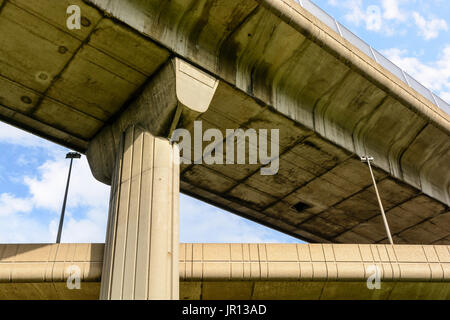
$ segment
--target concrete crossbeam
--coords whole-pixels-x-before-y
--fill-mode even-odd
[[[207,110],[217,88],[219,81],[180,59],[175,58],[169,60],[145,87],[140,95],[119,117],[103,128],[89,144],[87,155],[92,172],[96,179],[107,184],[111,184],[114,161],[121,135],[129,126],[138,125],[154,135],[168,137],[170,128],[175,128],[180,118],[189,122],[201,113]]]
[[[180,299],[450,299],[450,247],[438,245],[402,245],[310,244],[187,244],[180,244],[179,257]],[[0,246],[0,299],[97,299],[99,295],[104,245],[100,244],[9,244]],[[80,267],[81,290],[68,290],[66,282],[71,275],[68,268],[74,265]],[[380,268],[380,289],[368,290],[367,281],[373,271],[373,265]]]
[[[100,181],[110,185],[121,134],[131,125],[138,125],[154,135],[167,137],[174,128],[184,128],[194,135],[193,120],[201,121],[204,130],[217,129],[223,134],[229,129],[279,130],[279,171],[273,176],[261,176],[262,163],[229,165],[221,164],[180,164],[180,186],[181,192],[309,242],[332,243],[384,243],[386,238],[367,166],[358,157],[367,153],[374,158],[375,177],[395,243],[449,244],[450,169],[449,116],[292,0],[218,0],[196,1],[134,0],[114,1],[98,0],[74,1],[80,7],[84,21],[79,31],[66,28],[67,1],[42,0],[38,1],[10,0],[0,4],[0,120],[87,154],[93,174]],[[202,150],[209,142],[203,141]]]

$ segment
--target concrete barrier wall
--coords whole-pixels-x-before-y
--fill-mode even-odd
[[[450,246],[404,245],[312,244],[187,244],[180,244],[180,299],[341,299],[450,299]],[[104,244],[8,244],[0,246],[0,299],[97,299],[99,294]],[[69,267],[74,265],[80,267],[81,289],[68,290],[66,283],[71,274]],[[368,289],[367,280],[375,275],[375,267],[379,270],[380,289]]]

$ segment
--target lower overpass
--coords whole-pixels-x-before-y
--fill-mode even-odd
[[[180,299],[196,300],[233,299],[389,299],[450,299],[450,246],[440,245],[408,245],[328,244],[222,244],[182,243],[179,250]],[[104,251],[104,244],[0,244],[0,299],[99,299]],[[73,266],[79,267],[80,289],[68,289],[67,279],[75,275]],[[379,275],[380,286],[369,289],[368,282],[374,286]],[[379,272],[374,278],[375,270]]]

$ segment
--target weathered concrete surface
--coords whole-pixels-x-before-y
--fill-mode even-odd
[[[172,126],[180,100],[176,93],[177,83],[158,87],[170,93],[161,100],[167,108],[145,98],[156,78],[169,68],[172,54],[207,72],[212,79],[219,80],[208,109],[203,113],[183,113],[177,126],[192,129],[192,119],[203,120],[203,128],[280,128],[280,172],[274,176],[260,176],[258,165],[182,166],[181,191],[287,233],[314,242],[384,242],[385,237],[377,218],[378,210],[367,169],[356,155],[369,154],[375,157],[376,176],[389,223],[394,225],[394,242],[449,244],[450,141],[448,116],[292,1],[247,0],[107,1],[103,0],[81,1],[38,1],[12,0],[3,2],[0,10],[0,40],[0,119],[84,153],[93,139],[119,123],[122,114],[130,113],[134,104],[152,106],[152,111],[163,110],[162,114],[147,118],[147,124],[158,127],[162,134]],[[80,4],[84,21],[81,30],[67,30],[65,10],[69,4]],[[98,167],[104,167],[103,174],[93,173],[102,181],[109,182],[113,166],[107,153],[99,153],[105,156]]]
[[[106,184],[111,184],[112,174],[120,139],[124,131],[130,126],[135,125],[143,128],[155,136],[169,137],[171,127],[175,128],[180,120],[188,123],[197,118],[200,113],[207,110],[217,88],[218,80],[179,59],[169,59],[144,87],[139,97],[130,104],[127,108],[108,124],[90,141],[87,154],[91,170],[95,178]]]
[[[440,174],[442,169],[450,170],[449,116],[421,96],[291,0],[232,1],[184,1],[174,2],[154,1],[145,3],[135,0],[117,3],[101,0],[90,0],[99,7],[182,56],[194,62],[250,95],[259,99],[296,121],[315,131],[329,140],[356,154],[370,154],[374,156],[376,165],[403,180],[446,203],[450,203],[449,188],[450,178],[448,174]],[[423,141],[429,141],[429,136],[433,136],[433,144],[424,148]]]
[[[0,116],[3,120],[67,146],[85,152],[88,142],[110,117],[116,113],[156,69],[168,59],[169,52],[152,42],[144,41],[135,33],[103,17],[100,11],[86,5],[81,1],[38,1],[15,0],[4,2],[0,9]],[[67,15],[66,8],[73,4],[80,6],[84,17],[81,30],[69,30],[66,26]]]
[[[386,299],[450,299],[450,257],[449,246],[382,245],[280,244],[180,244],[180,299]],[[103,244],[52,244],[18,245],[0,245],[0,299],[98,299],[99,295],[103,249]],[[70,290],[65,286],[68,275],[66,267],[77,264],[81,270],[81,290]],[[372,265],[379,266],[381,285],[380,289],[368,290],[367,285],[367,278],[373,274]]]
[[[53,300],[60,299],[99,299],[100,285],[103,264],[104,244],[2,244],[0,248],[0,299],[49,299]],[[66,281],[72,273],[69,268],[74,265],[80,269],[81,290],[69,290]]]

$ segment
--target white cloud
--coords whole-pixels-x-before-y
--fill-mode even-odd
[[[380,10],[378,6],[371,6],[367,7],[365,20],[366,22],[366,28],[367,30],[376,31],[380,31],[382,28],[383,24]]]
[[[366,18],[366,14],[364,9],[363,8],[362,4],[362,0],[345,0],[347,1],[335,2],[334,1],[330,4],[337,6],[338,4],[347,9],[348,11],[345,15],[345,20],[354,24],[357,26],[359,26],[361,22],[365,20]]]
[[[106,226],[108,210],[109,187],[95,180],[90,171],[86,158],[84,156],[78,160],[74,160],[73,165],[64,225],[61,242],[104,242],[106,230]],[[60,154],[58,159],[54,159],[48,160],[38,168],[38,177],[25,177],[24,182],[29,188],[31,196],[31,200],[35,208],[42,208],[52,211],[57,214],[57,218],[52,220],[49,227],[52,238],[56,237],[57,227],[59,223],[59,216],[63,199],[68,171],[69,164],[69,160],[64,159],[64,154]],[[76,218],[70,212],[80,212],[85,212]]]
[[[67,221],[65,221],[62,236],[62,242],[71,243],[104,243],[105,241],[107,218],[107,212],[101,209],[92,209],[88,211],[85,218],[79,219],[75,219],[69,215]]]
[[[30,199],[17,198],[13,195],[8,193],[4,193],[0,195],[0,216],[9,216],[16,213],[26,213],[31,211],[33,206]]]
[[[445,19],[433,18],[427,20],[419,13],[410,9],[405,8],[403,4],[411,4],[405,0],[381,0],[376,4],[367,5],[361,0],[342,0],[344,1],[329,0],[328,3],[333,6],[339,6],[347,11],[344,16],[345,21],[356,26],[364,25],[366,30],[383,33],[389,36],[396,34],[405,34],[407,29],[399,27],[402,23],[407,27],[413,26],[409,21],[413,21],[419,30],[418,34],[427,40],[438,37],[440,31],[447,31],[448,27]]]
[[[400,7],[400,3],[404,1],[394,0],[382,0],[383,16],[384,19],[388,20],[405,21],[407,18],[406,12],[401,10]]]
[[[388,58],[425,86],[430,89],[448,102],[450,101],[450,45],[447,45],[443,50],[436,61],[427,63],[422,62],[416,57],[408,55],[408,51],[395,48],[384,50],[383,53]],[[447,113],[450,113],[450,110],[446,110]]]
[[[28,195],[20,197],[10,193],[0,194],[0,242],[6,243],[17,242],[51,242],[55,241],[64,194],[69,165],[69,160],[65,158],[65,149],[49,142],[8,125],[0,123],[0,142],[32,149],[34,155],[38,154],[47,158],[43,164],[36,168],[36,174],[32,176],[12,177],[16,183],[21,183],[28,187]],[[90,171],[86,158],[84,156],[78,160],[74,160],[62,239],[63,242],[104,242],[108,209],[109,187],[95,180]],[[25,157],[19,157],[16,162],[18,166],[38,164]],[[49,212],[53,218],[49,220],[49,216],[41,213]]]
[[[5,143],[23,146],[24,147],[37,147],[49,149],[55,149],[55,144],[19,129],[2,122],[0,122],[0,143]]]
[[[413,12],[413,17],[418,28],[420,29],[418,34],[422,36],[425,40],[429,40],[438,37],[440,31],[447,31],[448,27],[446,21],[442,19],[435,18],[427,20],[421,15],[417,12]]]
[[[17,213],[5,216],[0,216],[0,243],[47,243],[54,242],[56,238],[50,231],[49,225],[30,215],[24,215]]]
[[[449,103],[450,99],[450,91],[446,92],[442,92],[440,93],[440,97],[448,103]],[[447,110],[447,112],[450,116],[450,110]]]
[[[361,0],[350,0],[340,1],[330,0],[328,4],[335,6],[340,6],[348,11],[344,16],[345,21],[356,26],[365,25],[366,30],[378,32],[383,32],[389,35],[395,33],[386,20],[398,20],[403,19],[403,13],[400,13],[397,0],[393,5],[388,1],[383,1],[382,3],[384,11],[377,5],[364,6],[363,1]]]
[[[55,212],[59,212],[64,194],[69,166],[69,160],[64,158],[64,153],[60,153],[58,159],[54,159],[48,160],[38,168],[38,176],[34,177],[25,177],[24,180],[30,191],[34,205],[39,208],[43,208],[51,210]],[[97,208],[102,208],[107,207],[109,195],[109,187],[95,180],[92,175],[86,158],[83,156],[80,160],[75,159],[73,165],[67,207],[70,208],[82,206]]]

